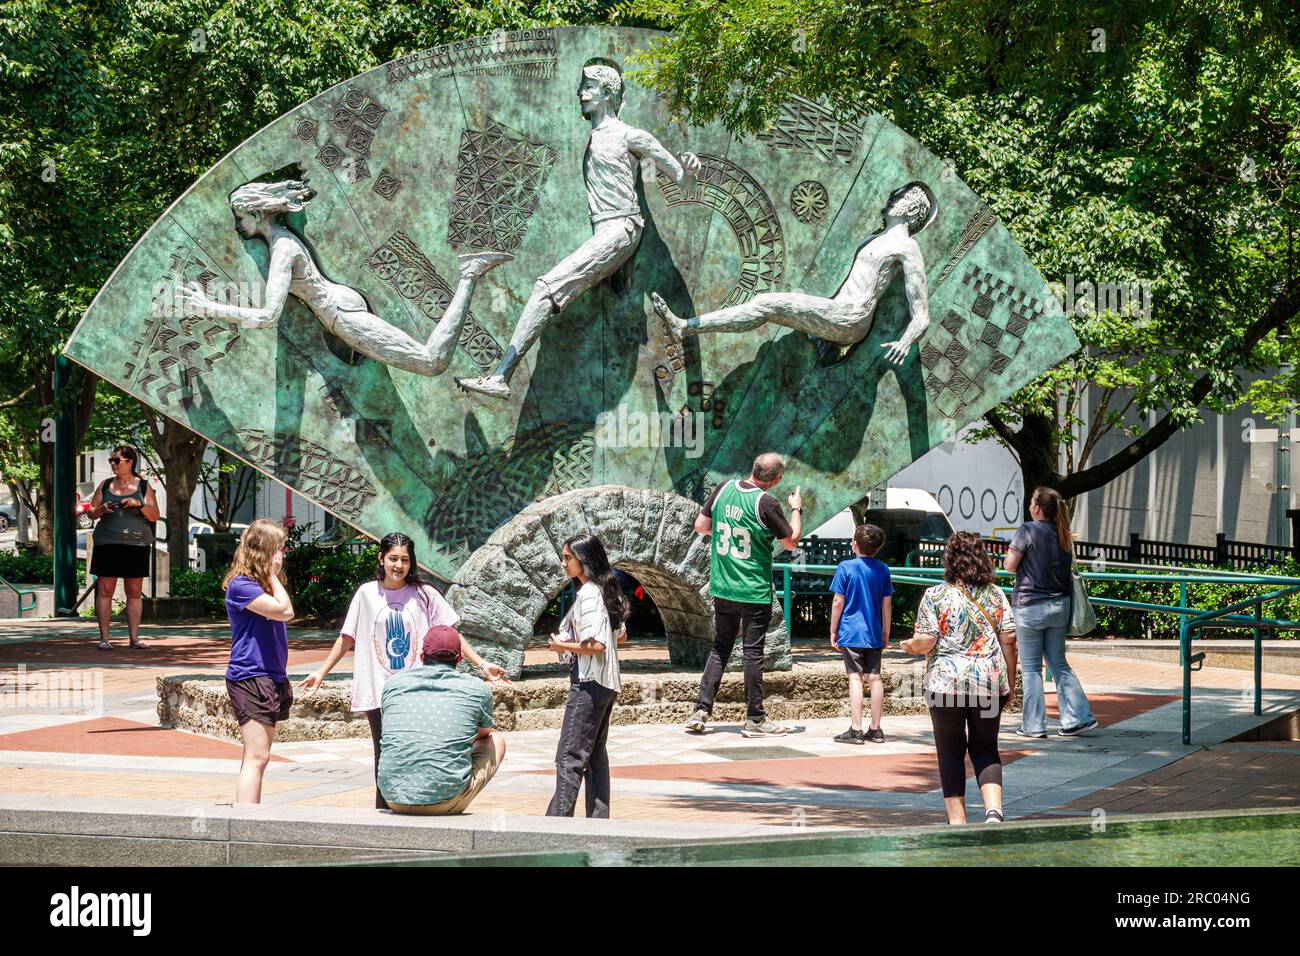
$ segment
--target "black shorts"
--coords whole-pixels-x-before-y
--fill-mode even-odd
[[[263,725],[272,726],[288,718],[294,700],[292,686],[288,680],[278,681],[266,676],[259,676],[237,681],[226,679],[228,693],[237,721],[241,726],[251,720]]]
[[[101,545],[95,545],[92,550],[89,572],[92,576],[130,579],[148,577],[150,573],[150,547],[146,545],[139,545],[106,543]]]
[[[846,673],[871,674],[879,675],[881,670],[881,664],[883,648],[853,647],[846,647],[842,646],[841,649],[845,666]]]

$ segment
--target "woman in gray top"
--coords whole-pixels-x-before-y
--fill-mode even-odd
[[[1080,682],[1065,658],[1066,639],[1071,613],[1073,542],[1069,528],[1069,507],[1057,490],[1041,486],[1033,492],[1030,508],[1031,521],[1023,523],[1011,540],[1004,567],[1017,575],[1012,599],[1023,682],[1022,724],[1015,734],[1029,738],[1047,737],[1042,663],[1046,657],[1057,688],[1061,736],[1075,736],[1096,729],[1098,725]]]
[[[131,649],[145,649],[138,637],[142,608],[142,584],[149,571],[149,558],[154,536],[153,524],[160,516],[154,492],[136,470],[138,455],[134,448],[121,446],[113,450],[109,461],[115,475],[99,485],[91,502],[90,516],[98,522],[94,530],[90,574],[96,577],[95,611],[100,633],[99,650],[112,650],[108,638],[113,599],[118,579],[122,578],[126,601],[126,613]]]

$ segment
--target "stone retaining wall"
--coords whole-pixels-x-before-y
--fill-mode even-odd
[[[848,716],[847,679],[839,663],[799,664],[792,670],[764,675],[765,707],[770,718],[780,721]],[[237,741],[238,729],[221,677],[206,675],[173,675],[158,678],[158,714],[163,725]],[[684,723],[693,711],[699,684],[699,673],[626,674],[611,721],[616,725]],[[289,719],[278,726],[276,738],[280,742],[370,736],[365,715],[350,713],[351,680],[327,680],[312,698],[296,700]],[[569,686],[568,677],[542,677],[493,688],[495,722],[502,731],[556,728],[561,724]],[[910,664],[884,663],[882,673],[886,686],[885,715],[925,714],[925,705],[912,691],[917,672]],[[743,721],[745,714],[743,676],[737,673],[725,674],[716,698],[713,719],[722,723]],[[306,675],[290,675],[295,684]],[[1010,709],[1019,711],[1019,697]]]

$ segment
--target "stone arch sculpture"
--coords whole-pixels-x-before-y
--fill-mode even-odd
[[[663,622],[672,665],[685,668],[701,667],[713,640],[712,600],[708,588],[709,564],[708,540],[691,529],[699,508],[697,503],[674,493],[609,485],[563,493],[530,505],[497,529],[460,569],[447,597],[461,616],[460,629],[484,655],[518,675],[536,621],[552,598],[568,583],[560,566],[560,546],[572,535],[586,530],[597,535],[605,546],[612,564],[636,577],[653,599]],[[776,670],[790,668],[789,638],[778,606],[766,639],[765,665]]]

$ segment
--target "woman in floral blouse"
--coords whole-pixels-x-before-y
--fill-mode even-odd
[[[902,643],[904,652],[927,655],[924,695],[933,725],[941,782],[949,824],[965,824],[965,757],[969,754],[986,811],[985,822],[1002,822],[1002,769],[998,746],[1000,713],[1012,696],[1016,663],[1016,635],[1012,609],[1003,591],[996,585],[993,567],[979,535],[957,532],[948,539],[944,559],[944,582],[926,590],[919,606],[912,638]]]

